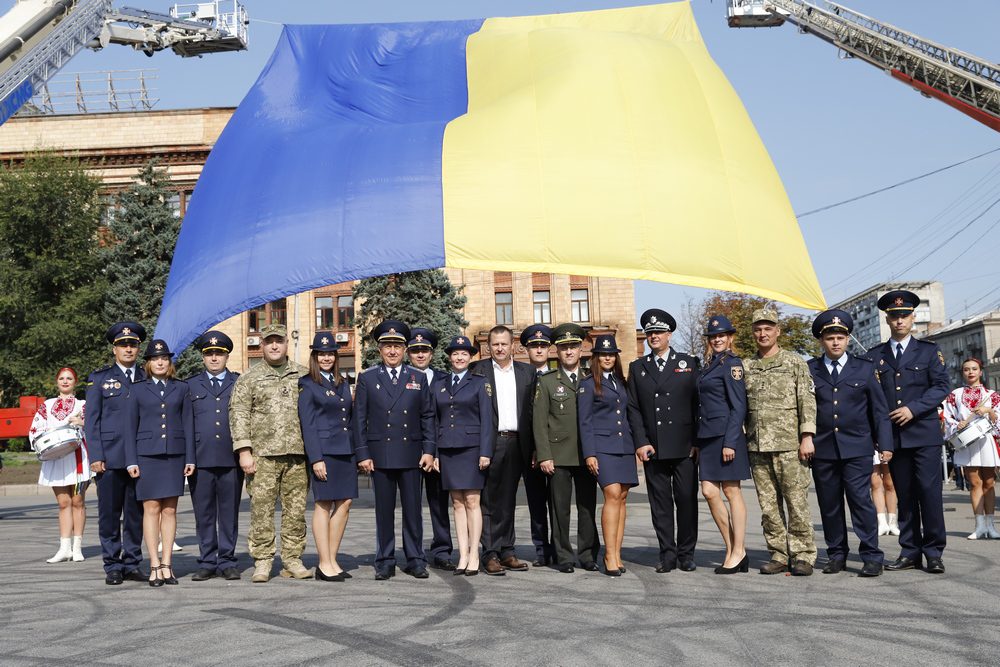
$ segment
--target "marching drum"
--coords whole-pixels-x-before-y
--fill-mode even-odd
[[[36,439],[33,445],[37,458],[41,461],[45,461],[57,459],[80,448],[83,442],[83,430],[76,426],[67,424],[53,429]]]
[[[991,433],[992,428],[992,424],[987,416],[982,415],[977,417],[969,423],[962,429],[951,436],[948,440],[949,443],[955,451],[964,449],[974,444]]]

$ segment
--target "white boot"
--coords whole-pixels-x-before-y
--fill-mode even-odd
[[[72,559],[71,538],[60,538],[60,547],[57,553],[51,558],[47,559],[46,563],[55,563],[68,561]]]
[[[81,562],[85,560],[82,551],[82,535],[72,536],[72,560],[75,562]]]
[[[877,513],[878,525],[878,530],[877,535],[882,536],[889,535],[890,533],[889,525],[887,521],[887,515],[884,513]]]
[[[986,526],[986,516],[977,514],[975,517],[976,527],[975,531],[967,536],[967,539],[971,540],[984,539],[987,537]]]
[[[898,518],[896,514],[890,513],[887,516],[889,535],[896,536],[900,536],[900,530],[898,524]]]
[[[1000,534],[997,530],[994,523],[994,514],[990,514],[985,516],[986,526],[986,536],[990,539],[1000,539]]]

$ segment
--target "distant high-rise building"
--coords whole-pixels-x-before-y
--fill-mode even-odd
[[[942,327],[945,322],[945,312],[943,286],[939,281],[909,281],[877,284],[832,306],[850,313],[854,319],[855,326],[852,344],[852,351],[864,351],[855,349],[858,343],[866,350],[889,338],[889,328],[885,321],[884,313],[877,308],[877,301],[882,295],[890,291],[899,289],[911,291],[920,296],[920,305],[916,308],[913,333],[919,337]]]
[[[961,374],[962,362],[973,356],[983,362],[985,374],[984,384],[995,390],[1000,389],[1000,311],[992,310],[953,322],[931,333],[927,338],[938,344],[942,351],[952,384],[956,388],[965,384]]]

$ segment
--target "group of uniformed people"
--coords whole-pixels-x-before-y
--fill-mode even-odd
[[[515,554],[514,509],[519,480],[525,481],[536,566],[599,571],[596,490],[603,491],[604,573],[618,577],[626,571],[621,555],[628,490],[638,484],[637,460],[643,467],[658,550],[656,572],[695,571],[699,484],[727,548],[716,574],[747,572],[746,512],[739,483],[754,478],[770,559],[759,571],[811,575],[817,554],[806,496],[812,469],[828,550],[824,573],[844,571],[848,554],[844,499],[861,545],[862,577],[882,574],[883,560],[869,487],[874,455],[891,466],[899,496],[900,556],[887,568],[943,572],[944,531],[937,407],[949,392],[943,357],[934,344],[910,337],[917,295],[899,290],[880,298],[893,337],[863,357],[846,354],[851,316],[835,309],[819,314],[812,327],[824,353],[808,362],[780,347],[778,317],[770,308],[753,313],[756,353],[740,360],[731,347],[735,328],[723,314],[705,323],[705,361],[669,346],[677,322],[668,312],[651,308],[639,318],[651,352],[631,362],[626,378],[614,335],[594,335],[589,373],[580,363],[586,332],[577,324],[528,326],[519,336],[531,364],[513,361],[513,332],[502,324],[489,331],[490,358],[471,363],[479,348],[464,335],[447,342],[448,371],[429,368],[437,333],[390,319],[372,329],[381,362],[359,375],[353,395],[337,364],[337,344],[329,331],[315,334],[308,369],[288,359],[286,328],[276,324],[263,328],[263,361],[240,376],[225,367],[233,342],[220,331],[209,331],[197,340],[206,368],[184,382],[175,378],[166,342],[149,341],[144,369],[135,363],[146,332],[136,322],[118,322],[106,333],[116,362],[90,375],[85,426],[89,456],[99,489],[99,530],[108,585],[136,578],[156,586],[177,583],[170,564],[177,499],[188,479],[200,542],[196,582],[218,576],[237,580],[238,505],[245,480],[252,503],[247,545],[255,563],[252,581],[268,582],[276,553],[274,512],[281,497],[281,575],[338,582],[351,577],[336,561],[360,471],[373,479],[376,522],[375,579],[386,580],[396,574],[395,515],[397,496],[402,507],[404,573],[426,579],[428,565],[467,576],[527,570]],[[315,505],[312,526],[320,564],[312,571],[301,562],[306,540],[305,503],[311,486]],[[433,530],[429,560],[424,550],[422,504],[425,491]],[[143,535],[153,570],[139,571]],[[455,563],[448,504],[455,520],[458,558]],[[570,520],[573,505],[577,515],[576,547],[571,543]],[[555,345],[556,368],[549,370],[549,351]]]

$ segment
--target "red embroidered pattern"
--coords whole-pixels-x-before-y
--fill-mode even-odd
[[[53,417],[59,420],[65,420],[71,415],[75,407],[76,399],[74,398],[57,398],[54,403],[52,412]]]

